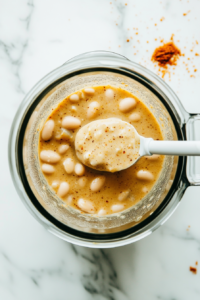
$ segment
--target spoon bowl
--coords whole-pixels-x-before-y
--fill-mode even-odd
[[[94,121],[82,127],[76,135],[75,146],[77,156],[85,165],[97,170],[111,172],[116,172],[128,168],[133,165],[143,156],[150,156],[154,154],[186,156],[193,156],[200,155],[200,141],[156,141],[151,138],[146,138],[139,135],[134,126],[129,123],[117,118],[109,118]]]

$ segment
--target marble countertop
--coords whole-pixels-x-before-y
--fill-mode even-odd
[[[18,107],[24,96],[34,84],[46,74],[72,57],[81,53],[94,50],[108,50],[120,53],[156,72],[162,74],[150,59],[155,47],[161,44],[161,40],[169,41],[172,34],[177,45],[185,55],[180,58],[176,67],[169,69],[170,73],[165,75],[164,79],[175,91],[188,111],[194,113],[200,112],[200,100],[199,96],[200,74],[200,36],[200,0],[181,1],[163,0],[142,1],[132,0],[70,0],[17,0],[2,0],[0,14],[0,131],[1,135],[0,160],[1,164],[0,181],[0,300],[54,300],[74,299],[121,300],[129,299],[194,300],[200,299],[200,267],[195,265],[195,261],[200,263],[200,187],[190,187],[186,192],[178,208],[170,219],[153,234],[134,244],[114,249],[91,249],[74,246],[55,237],[46,231],[29,213],[23,205],[14,188],[8,167],[7,150],[8,137],[12,121]],[[197,275],[189,271],[190,266],[197,267]]]

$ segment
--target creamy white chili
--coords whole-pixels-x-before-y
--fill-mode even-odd
[[[38,147],[41,169],[49,185],[65,204],[83,213],[94,214],[100,216],[108,215],[122,211],[136,204],[151,190],[158,178],[163,165],[164,156],[154,155],[151,157],[143,157],[134,165],[122,171],[115,172],[112,161],[112,150],[119,153],[119,163],[123,163],[123,156],[126,155],[131,159],[131,152],[134,145],[138,151],[139,143],[136,135],[130,144],[130,149],[124,149],[123,144],[123,132],[124,128],[120,129],[122,133],[117,132],[116,139],[111,141],[106,151],[106,127],[103,120],[108,118],[124,120],[134,126],[139,135],[159,140],[163,139],[160,127],[154,116],[144,103],[130,93],[120,88],[109,86],[98,86],[96,87],[88,87],[69,96],[60,103],[51,113],[45,123],[40,133],[39,148]],[[97,147],[102,147],[103,157],[96,157],[94,152],[88,160],[87,155],[91,144],[93,140]],[[92,131],[91,121],[102,120],[102,125],[98,132]],[[110,160],[107,166],[104,159],[106,152]],[[80,154],[76,155],[75,143],[76,134],[78,138],[76,146]],[[84,164],[79,160],[80,155],[85,155]],[[81,128],[87,124],[88,131],[82,131]],[[92,169],[92,166],[99,167],[99,170]],[[107,129],[112,130],[112,125],[110,124]],[[85,151],[80,150],[84,145]],[[90,137],[90,131],[92,134],[92,140]],[[133,131],[130,135],[134,135]]]

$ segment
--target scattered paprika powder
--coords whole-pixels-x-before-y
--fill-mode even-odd
[[[152,61],[157,62],[160,67],[167,68],[168,65],[176,65],[176,62],[179,57],[181,54],[181,52],[179,48],[177,47],[176,46],[173,41],[171,42],[169,42],[155,49],[153,54],[152,57]]]
[[[190,270],[193,274],[197,274],[197,268],[190,266]]]

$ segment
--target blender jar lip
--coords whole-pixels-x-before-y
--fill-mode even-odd
[[[98,235],[98,239],[94,239],[94,235],[97,235],[92,233],[82,234],[88,236],[82,238],[73,233],[80,232],[74,229],[72,235],[64,230],[61,230],[59,226],[44,217],[35,205],[30,200],[25,191],[25,188],[21,181],[21,175],[19,172],[20,167],[17,155],[18,153],[17,149],[15,148],[18,144],[21,131],[21,127],[26,118],[28,112],[31,106],[35,106],[37,103],[36,98],[37,100],[46,89],[52,88],[52,85],[57,85],[58,81],[62,81],[66,79],[66,76],[72,76],[71,72],[70,74],[63,76],[58,76],[57,72],[64,67],[68,66],[68,63],[67,63],[53,71],[40,80],[27,95],[23,101],[17,112],[12,125],[9,141],[9,162],[12,178],[18,193],[29,210],[48,230],[66,240],[72,239],[74,243],[87,246],[94,247],[101,247],[105,242],[105,247],[111,247],[110,242],[114,248],[116,242],[118,245],[122,245],[130,243],[143,237],[143,236],[152,232],[152,228],[145,228],[147,227],[151,227],[151,223],[155,220],[154,230],[167,218],[164,213],[162,220],[157,220],[162,212],[173,198],[175,192],[171,195],[170,199],[160,213],[155,218],[155,216],[145,225],[131,233],[128,233],[129,229],[121,232],[126,234],[120,237],[118,233],[114,235],[118,235],[118,239],[113,239],[111,233],[108,238],[112,238],[111,242],[106,241],[104,235]],[[158,80],[171,92],[171,96],[175,96],[175,101],[179,101],[177,97],[174,93],[159,77],[148,70],[128,60],[127,60],[129,64],[133,64],[144,71],[147,71],[150,75]],[[175,123],[182,127],[185,120],[189,118],[190,115],[181,106],[181,118],[177,119],[177,115],[175,115]],[[107,71],[114,72],[112,71],[123,73],[124,75],[132,77],[135,70],[131,71],[132,75],[126,73],[130,70],[119,68],[114,69],[110,67]],[[152,83],[148,77],[145,77],[137,72],[136,75],[141,77],[147,82],[148,80],[148,85]],[[181,169],[178,177],[180,183],[183,171]],[[105,71],[106,67],[95,68],[97,70]],[[75,73],[83,73],[83,68],[78,71],[76,69]],[[90,246],[93,242],[97,242],[97,246]],[[94,65],[88,71],[94,71]],[[153,88],[157,87],[154,79]],[[103,236],[105,239],[99,239],[99,236]],[[99,54],[99,52],[92,52],[92,54]],[[184,187],[184,191],[188,184],[187,182]],[[125,61],[125,59],[120,57],[120,60]],[[177,112],[172,110],[172,115]],[[176,207],[180,199],[179,198],[175,206]],[[58,220],[57,223],[62,224]],[[184,160],[182,165],[185,165]],[[163,91],[160,92],[165,95]],[[181,189],[183,191],[183,184]],[[55,79],[55,75],[58,77]],[[162,201],[165,202],[166,199]],[[143,224],[144,221],[140,223]],[[134,228],[138,226],[137,224]],[[180,129],[179,133],[181,133]],[[137,233],[143,231],[138,234]]]

